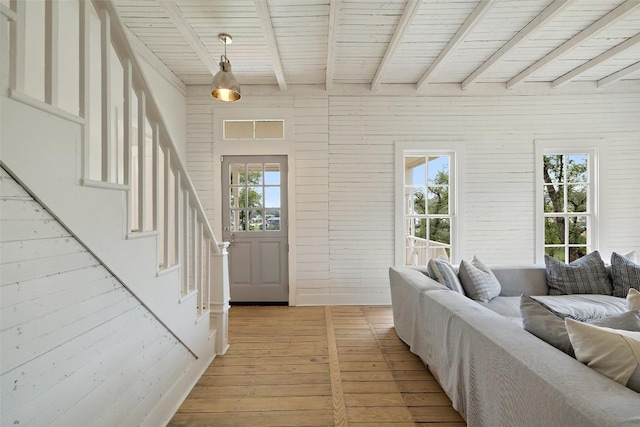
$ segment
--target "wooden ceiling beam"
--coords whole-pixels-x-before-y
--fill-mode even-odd
[[[330,0],[329,10],[329,14],[327,50],[326,71],[326,82],[325,87],[328,92],[333,88],[333,78],[335,67],[335,62],[337,42],[337,33],[339,24],[338,17],[338,13],[340,0]]]
[[[273,28],[270,14],[266,0],[254,0],[258,17],[265,31],[268,48],[272,58],[275,75],[281,91],[286,91],[287,87],[285,76]]]
[[[546,66],[563,55],[577,47],[595,35],[631,13],[640,6],[640,0],[628,0],[603,17],[590,25],[575,36],[558,47],[548,54],[531,65],[507,82],[506,87],[510,89],[521,83],[535,72]]]
[[[640,61],[619,71],[601,79],[597,81],[597,85],[599,88],[607,85],[614,82],[621,80],[630,75],[637,72],[640,72]]]
[[[637,36],[632,37],[592,59],[555,80],[550,84],[554,88],[559,87],[569,82],[583,73],[605,62],[619,54],[639,44],[640,44],[640,34],[635,35]]]
[[[171,20],[178,30],[183,36],[212,75],[213,77],[219,70],[219,66],[203,43],[198,35],[183,15],[180,9],[174,0],[158,0],[158,4],[162,7],[169,16]]]
[[[371,90],[375,91],[380,84],[383,76],[397,48],[401,43],[413,20],[416,16],[422,4],[422,0],[409,0],[406,5],[403,14],[389,43],[372,81],[371,84]]]
[[[482,0],[469,16],[432,63],[417,83],[417,90],[419,91],[424,89],[440,67],[448,60],[450,56],[460,44],[462,44],[467,36],[490,8],[495,4],[497,0]]]
[[[497,51],[486,61],[464,80],[461,85],[462,89],[466,89],[478,81],[481,75],[504,57],[508,53],[517,47],[521,43],[527,39],[533,33],[555,17],[570,4],[574,0],[555,0],[550,4],[544,10],[523,28],[510,40]]]

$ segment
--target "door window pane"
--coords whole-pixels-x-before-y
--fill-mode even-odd
[[[229,179],[230,185],[241,185],[246,183],[245,176],[245,164],[233,164],[229,166]]]
[[[263,185],[263,168],[262,164],[247,164],[247,182],[250,184],[259,185]]]
[[[281,199],[280,198],[280,187],[265,187],[265,206],[268,208],[279,208]]]
[[[264,166],[265,184],[268,185],[280,185],[280,164],[265,164]]]

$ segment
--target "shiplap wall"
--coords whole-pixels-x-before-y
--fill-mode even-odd
[[[115,277],[11,177],[0,167],[1,317],[1,425],[53,425],[58,426],[139,425],[196,359]]]
[[[602,205],[600,251],[606,256],[613,250],[640,250],[640,221],[637,213],[640,205],[640,97],[637,93],[623,94],[454,97],[328,96],[243,96],[242,107],[295,106],[296,155],[296,242],[289,242],[296,255],[297,304],[346,304],[389,303],[387,268],[394,263],[395,203],[394,149],[396,144],[419,141],[428,149],[430,142],[456,141],[460,143],[465,169],[459,170],[461,234],[459,242],[461,258],[476,256],[489,264],[514,264],[533,263],[535,259],[535,139],[605,139],[607,164],[600,164]],[[208,99],[206,87],[188,87],[188,137],[189,169],[203,179],[195,184],[202,193],[212,222],[219,223],[212,195],[216,190],[209,179],[220,170],[201,153],[214,153],[214,109],[221,105]]]

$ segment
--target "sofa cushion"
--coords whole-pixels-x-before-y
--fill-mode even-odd
[[[463,260],[460,265],[459,273],[459,277],[464,289],[466,295],[473,299],[485,302],[489,301],[499,295],[501,290],[500,283],[490,269],[474,256],[471,263]]]
[[[640,310],[640,291],[639,291],[635,289],[630,289],[626,299],[627,301],[627,306],[629,310]]]
[[[549,295],[543,296],[533,296],[533,298],[540,302],[553,311],[567,314],[576,319],[584,320],[619,314],[628,311],[627,305],[625,299],[614,297],[609,295],[589,294],[583,294],[581,295],[565,295],[553,296]]]
[[[640,332],[635,332],[601,327],[584,323],[567,318],[565,321],[571,342],[575,350],[576,358],[602,374],[623,385],[630,386],[637,386],[633,381],[630,385],[628,380],[637,378],[640,371]],[[640,386],[633,390],[640,393]]]
[[[631,288],[640,289],[640,265],[625,257],[614,252],[611,254],[611,275],[613,283],[613,295],[619,297],[625,297]]]
[[[551,257],[545,255],[545,262],[547,274],[547,283],[549,287],[549,295],[584,294],[598,294],[611,295],[613,287],[608,275],[605,265],[597,251],[594,251],[568,264],[566,264]]]
[[[447,262],[434,259],[430,259],[428,263],[428,269],[430,277],[436,280],[450,289],[465,295],[463,287],[453,266]]]

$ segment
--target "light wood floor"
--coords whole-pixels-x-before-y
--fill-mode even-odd
[[[174,426],[357,426],[362,427],[390,425],[394,427],[415,426],[443,427],[448,426],[464,427],[465,423],[428,370],[396,335],[390,307],[353,306],[327,307],[247,307],[237,306],[230,309],[229,339],[231,347],[225,356],[216,358],[185,401],[169,425]]]

